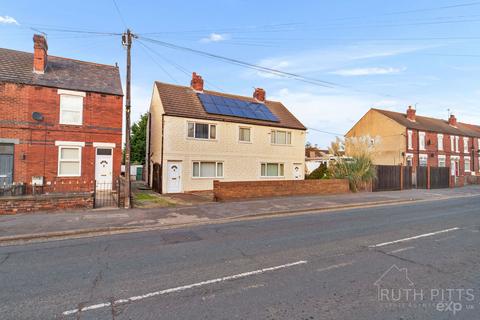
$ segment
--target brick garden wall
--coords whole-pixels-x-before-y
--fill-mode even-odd
[[[23,213],[30,213],[42,211],[56,211],[68,209],[93,209],[93,194],[88,192],[84,193],[72,194],[52,194],[48,195],[26,196],[2,197],[0,199],[0,215]]]
[[[324,180],[282,180],[276,181],[272,180],[266,181],[225,182],[221,182],[217,180],[214,181],[214,186],[213,190],[216,201],[220,201],[240,199],[280,196],[303,195],[317,195],[350,193],[348,180],[334,179],[326,179]]]

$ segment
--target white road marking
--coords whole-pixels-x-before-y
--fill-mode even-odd
[[[321,272],[330,270],[339,268],[348,266],[353,264],[354,262],[355,261],[350,261],[352,262],[341,263],[318,269],[317,268],[317,272]]]
[[[416,248],[412,246],[409,247],[400,248],[389,252],[387,253],[389,254],[393,254],[405,251]]]
[[[433,236],[435,235],[449,232],[459,230],[458,226],[453,228],[447,229],[433,232],[419,235],[411,237],[388,242],[386,242],[374,245],[370,245],[369,248],[372,248],[381,247],[393,244],[398,243],[404,242],[421,238]]]
[[[135,301],[137,301],[156,296],[161,295],[178,292],[215,283],[238,279],[269,272],[287,268],[299,265],[305,264],[309,261],[302,260],[300,261],[294,262],[272,267],[265,268],[248,272],[223,277],[209,280],[188,285],[181,286],[153,292],[149,293],[143,295],[135,296],[125,299],[120,299],[110,302],[101,303],[84,307],[77,309],[70,310],[63,312],[63,315],[71,315],[80,312],[98,309],[108,307],[112,305],[117,305]]]

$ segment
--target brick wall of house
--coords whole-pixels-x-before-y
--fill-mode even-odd
[[[122,97],[113,95],[87,92],[84,99],[83,118],[83,125],[79,126],[59,124],[60,108],[60,96],[57,88],[44,87],[7,83],[0,83],[0,138],[7,139],[19,139],[19,144],[14,145],[14,182],[25,183],[31,183],[31,176],[44,176],[45,183],[50,185],[57,184],[65,186],[71,186],[73,190],[80,190],[79,185],[85,186],[93,181],[95,177],[95,153],[94,142],[115,143],[117,147],[113,148],[113,177],[120,175],[120,168],[122,153]],[[58,177],[58,149],[54,141],[72,141],[85,142],[85,147],[82,148],[82,156],[81,177],[64,178]],[[44,121],[38,122],[32,119],[32,112],[40,112],[44,117]]]
[[[233,182],[222,182],[215,179],[213,191],[215,200],[220,201],[239,199],[279,196],[302,195],[317,195],[350,193],[348,180],[336,179],[326,179],[324,180],[283,180],[255,181]]]
[[[83,192],[85,193],[69,194],[53,194],[49,195],[27,196],[5,197],[0,197],[0,215],[23,213],[30,213],[46,211],[55,211],[69,209],[93,209],[93,194],[89,192]]]

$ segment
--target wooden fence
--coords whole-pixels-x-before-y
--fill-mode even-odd
[[[450,171],[448,167],[417,167],[415,172],[413,167],[407,166],[400,166],[378,165],[376,168],[376,178],[371,189],[374,191],[386,191],[410,189],[414,187],[421,189],[448,188],[450,187]]]

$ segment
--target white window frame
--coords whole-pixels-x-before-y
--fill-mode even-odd
[[[192,161],[192,167],[191,175],[192,179],[212,179],[223,178],[225,173],[225,166],[223,161],[213,161],[203,160],[201,161]],[[201,176],[201,167],[202,163],[215,163],[215,176],[211,177],[205,177]],[[194,168],[195,164],[198,164],[199,168],[199,176],[195,176],[194,173]],[[222,167],[222,175],[218,175],[218,167],[220,163]]]
[[[60,177],[81,177],[82,171],[82,146],[77,144],[61,144],[63,145],[58,145],[58,157],[57,176]],[[61,164],[64,162],[77,162],[79,163],[79,167],[78,174],[61,174],[60,170]],[[63,148],[68,149],[77,149],[79,153],[79,157],[78,161],[66,160],[61,159],[61,152]]]
[[[281,145],[283,146],[288,145],[292,145],[292,137],[293,135],[291,131],[285,130],[279,130],[275,129],[277,130],[272,130],[271,133],[270,141],[272,145]],[[278,143],[277,134],[280,132],[285,132],[285,137],[286,143]]]
[[[246,126],[239,126],[238,129],[238,142],[243,143],[252,143],[252,127]],[[240,131],[243,129],[248,129],[250,133],[249,137],[250,139],[249,141],[243,140],[240,139]]]
[[[471,158],[470,156],[465,156],[464,159],[464,172],[471,172],[472,167]],[[467,167],[466,163],[467,159],[469,163],[469,166]]]
[[[407,140],[408,145],[408,149],[411,150],[413,149],[413,132],[412,130],[408,130],[407,133],[408,139],[407,137],[408,142]]]
[[[437,134],[437,147],[439,151],[443,151],[444,149],[444,138],[443,134]]]
[[[84,102],[84,98],[87,94],[84,92],[74,91],[68,90],[58,89],[57,94],[61,95],[60,96],[59,115],[59,124],[68,125],[74,125],[79,126],[83,125],[83,116]],[[78,122],[67,122],[67,121],[63,119],[62,113],[64,106],[62,108],[62,97],[64,97],[65,96],[77,97],[81,98],[81,107],[79,111],[80,113],[80,121]]]
[[[285,163],[281,162],[261,162],[260,167],[260,177],[263,178],[284,178],[285,176]],[[268,164],[273,165],[271,164],[278,165],[277,174],[279,174],[275,176],[271,176],[267,175],[268,169]],[[265,175],[262,175],[262,166],[264,166],[265,164]],[[281,171],[280,167],[282,166],[283,168],[283,175],[280,175]]]
[[[454,152],[455,150],[455,137],[452,135],[450,136],[451,152]]]
[[[465,154],[469,154],[469,137],[463,137],[464,151]]]
[[[419,161],[418,166],[421,167],[427,167],[428,165],[428,155],[426,154],[419,154]],[[422,166],[421,163],[422,162],[421,159],[425,159],[426,161],[426,162],[425,166]]]
[[[438,158],[438,167],[442,167],[446,167],[446,156],[444,155],[439,155]],[[443,164],[445,165],[442,166],[440,163],[441,160],[443,160]]]
[[[426,150],[426,133],[424,132],[419,132],[419,150]]]
[[[459,136],[455,136],[455,152],[458,153],[460,152],[459,147],[459,138],[460,138]]]
[[[204,141],[214,141],[218,140],[218,127],[217,125],[213,123],[201,122],[191,121],[187,121],[187,139],[201,140]],[[195,137],[196,130],[196,126],[197,124],[206,125],[208,125],[208,138],[199,138]],[[193,137],[189,136],[189,128],[190,124],[194,124],[193,133]],[[211,138],[211,135],[212,127],[215,127],[215,138]]]

